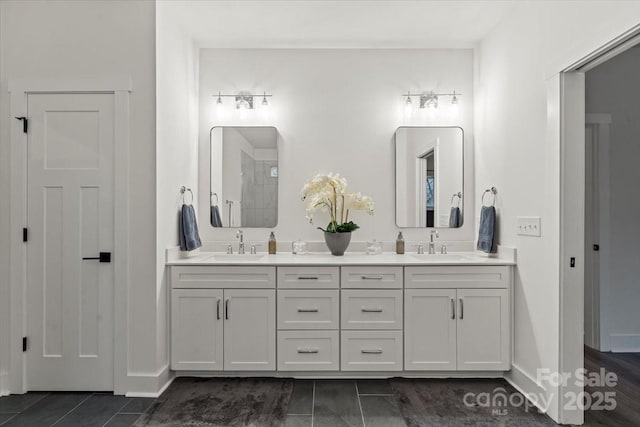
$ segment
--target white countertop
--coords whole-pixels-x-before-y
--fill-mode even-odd
[[[304,265],[323,266],[362,265],[397,266],[409,266],[442,265],[446,266],[459,265],[516,265],[514,259],[491,256],[473,252],[461,252],[445,254],[430,254],[419,255],[412,253],[401,255],[393,253],[385,253],[377,255],[369,255],[359,252],[347,253],[343,256],[334,256],[329,253],[309,253],[302,255],[294,255],[290,253],[282,253],[271,255],[264,253],[239,255],[239,254],[228,255],[223,253],[213,252],[202,252],[195,254],[185,255],[179,252],[169,251],[167,255],[167,266],[178,265],[184,266],[191,265],[204,265],[208,266],[219,265],[279,266],[300,266]]]

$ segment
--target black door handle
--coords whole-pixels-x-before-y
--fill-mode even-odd
[[[99,260],[99,262],[104,263],[110,263],[111,261],[111,252],[100,252],[98,257],[83,257],[82,260]]]

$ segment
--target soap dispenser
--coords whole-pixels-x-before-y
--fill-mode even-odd
[[[402,232],[399,232],[396,242],[396,253],[399,254],[404,254],[405,252],[405,241]]]
[[[268,253],[271,254],[276,254],[276,244],[277,244],[274,232],[271,232],[270,235],[268,243]]]

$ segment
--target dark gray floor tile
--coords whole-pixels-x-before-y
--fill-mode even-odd
[[[289,406],[287,410],[287,414],[304,415],[311,415],[313,404],[313,381],[309,380],[294,381],[293,389],[289,403]]]
[[[339,427],[343,426],[358,427],[363,425],[362,418],[354,381],[320,380],[316,382],[314,412],[314,427]]]
[[[406,427],[406,424],[398,408],[397,402],[393,396],[360,396],[360,400],[365,424],[368,427]]]
[[[150,398],[127,398],[128,402],[119,412],[122,413],[127,413],[138,414],[145,413],[150,406],[154,403],[156,399]]]
[[[104,427],[130,427],[135,423],[138,418],[142,416],[141,414],[116,414]]]
[[[373,394],[390,395],[393,393],[390,384],[388,380],[384,379],[365,379],[363,380],[357,380],[358,392],[360,395],[367,394]]]
[[[90,396],[90,393],[51,393],[30,407],[7,422],[4,426],[50,426],[61,418]]]
[[[285,419],[284,427],[312,427],[312,415],[287,415]]]
[[[6,422],[13,417],[17,415],[17,413],[0,413],[0,425],[2,425]]]
[[[127,402],[127,399],[123,396],[115,396],[111,394],[95,394],[78,406],[55,425],[57,427],[77,427],[102,426],[116,414],[120,411]]]
[[[38,401],[44,398],[49,393],[41,392],[31,392],[24,394],[15,394],[0,398],[0,413],[12,413],[21,412]]]

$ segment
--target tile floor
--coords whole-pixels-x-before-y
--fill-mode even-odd
[[[556,426],[549,418],[534,411],[527,412],[521,409],[510,409],[508,414],[495,416],[490,408],[466,407],[462,402],[463,396],[470,391],[477,393],[481,391],[492,392],[498,387],[506,388],[511,393],[516,392],[502,380],[394,380],[291,380],[293,385],[284,420],[284,427],[332,427],[461,426]],[[131,426],[156,400],[152,399],[130,398],[101,393],[33,393],[0,398],[0,426],[110,426]],[[242,393],[242,381],[233,393]],[[187,425],[201,426],[205,424],[194,422]],[[242,424],[232,422],[228,425],[239,426]],[[142,417],[138,423],[144,424]]]
[[[137,398],[128,398],[105,393],[78,393],[56,392],[51,393],[37,392],[31,392],[23,395],[13,395],[0,398],[0,425],[4,427],[14,426],[43,427],[53,426],[60,427],[92,426],[123,427],[131,426],[149,407],[155,399]]]

